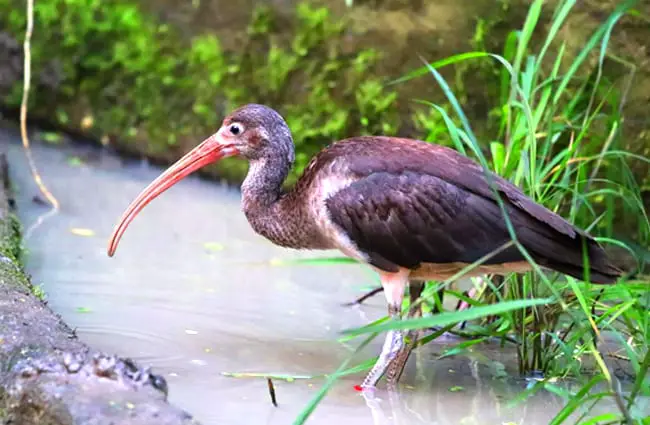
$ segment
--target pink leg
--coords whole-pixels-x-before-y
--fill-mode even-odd
[[[389,366],[386,372],[386,380],[389,388],[395,388],[413,349],[421,336],[421,330],[409,330],[406,335],[407,343],[399,352]],[[424,288],[425,282],[421,281],[412,281],[409,283],[410,307],[407,315],[407,319],[420,317],[422,313],[422,305],[414,306],[421,294]]]
[[[384,374],[391,363],[396,357],[404,345],[404,335],[403,331],[397,330],[392,330],[387,333],[379,358],[361,385],[365,389],[369,389],[374,388],[376,384]],[[388,312],[393,320],[401,320],[401,308],[405,289],[409,280],[410,269],[402,269],[396,273],[380,273],[380,279],[388,305]]]
[[[467,309],[471,305],[467,302],[462,300],[460,300],[457,306],[457,310],[460,311]],[[473,298],[477,291],[475,287],[473,287],[467,291],[466,294],[468,298]]]

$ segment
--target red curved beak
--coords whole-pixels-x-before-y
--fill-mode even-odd
[[[148,203],[188,175],[203,167],[226,157],[237,155],[239,152],[234,146],[222,143],[218,132],[204,141],[171,166],[144,189],[128,207],[115,227],[109,242],[108,251],[108,256],[112,257],[122,236],[133,219]]]

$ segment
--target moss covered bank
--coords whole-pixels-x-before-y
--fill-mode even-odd
[[[189,414],[169,404],[166,400],[168,389],[164,379],[130,360],[93,351],[76,337],[75,333],[39,298],[22,268],[20,261],[21,244],[19,223],[13,210],[5,155],[0,155],[0,424],[38,425],[187,425],[196,423]]]
[[[443,143],[448,142],[441,116],[429,107],[413,101],[419,99],[444,103],[442,94],[429,75],[396,85],[386,84],[421,65],[420,56],[432,61],[470,50],[502,52],[510,31],[520,28],[531,2],[520,0],[393,0],[253,1],[199,0],[180,2],[169,0],[118,0],[107,3],[96,0],[39,0],[36,4],[36,25],[33,47],[36,93],[31,96],[31,114],[61,129],[71,130],[131,154],[144,155],[164,164],[174,160],[215,129],[226,112],[245,102],[267,103],[280,111],[286,118],[294,134],[297,148],[297,166],[292,178],[301,172],[309,157],[332,140],[367,133],[410,136]],[[634,90],[627,91],[625,140],[635,153],[650,153],[650,136],[646,106],[650,98],[650,5],[640,1],[634,13],[623,17],[612,34],[605,78],[623,82],[634,68]],[[499,135],[490,123],[490,117],[500,113],[498,100],[501,89],[497,64],[484,60],[441,68],[458,95],[485,144]],[[16,111],[21,91],[20,43],[25,23],[23,0],[0,0],[0,31],[18,43],[5,42],[5,69],[0,74],[0,92],[6,112]],[[590,0],[576,4],[562,35],[567,53],[564,66],[569,66],[573,56],[618,2]],[[246,164],[233,160],[204,172],[238,182],[245,173]],[[550,23],[556,1],[547,1],[541,18]],[[635,163],[637,177],[650,183],[648,167]],[[594,70],[588,63],[582,75],[587,76]]]

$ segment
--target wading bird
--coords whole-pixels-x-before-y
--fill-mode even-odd
[[[501,199],[520,243],[540,266],[583,280],[583,243],[587,250],[590,280],[595,283],[612,283],[623,273],[609,261],[604,251],[593,238],[558,215],[531,200],[517,187],[501,177],[486,171],[474,161],[449,148],[412,139],[372,136],[356,137],[337,142],[324,149],[312,159],[292,190],[284,191],[282,185],[294,162],[294,145],[290,130],[280,114],[265,105],[250,104],[239,108],[225,118],[220,129],[163,172],[128,206],[110,238],[108,255],[113,256],[120,239],[131,221],[152,200],[190,173],[226,157],[241,155],[249,161],[250,168],[241,188],[243,211],[254,231],[282,247],[318,250],[335,249],[374,268],[379,274],[390,317],[399,321],[405,288],[411,283],[418,289],[425,280],[444,280],[491,253],[495,254],[464,276],[530,271],[531,265],[514,245],[501,250],[511,239],[497,196]],[[361,385],[372,389],[405,348],[403,331],[395,330],[387,333],[380,356]]]

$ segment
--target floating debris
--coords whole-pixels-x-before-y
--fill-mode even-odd
[[[82,118],[80,125],[82,129],[87,130],[93,127],[94,125],[94,119],[92,115],[87,115]]]
[[[222,372],[222,375],[235,378],[263,378],[268,379],[270,378],[278,380],[284,380],[289,383],[293,382],[297,379],[311,379],[319,377],[319,375],[295,375],[279,374],[267,373],[229,372]]]
[[[77,310],[78,313],[89,313],[93,311],[90,308],[86,307],[78,307]]]
[[[42,140],[46,142],[46,143],[53,144],[55,145],[60,143],[63,139],[61,135],[61,134],[54,132],[42,132],[41,135]]]
[[[38,195],[34,195],[32,198],[32,202],[38,205],[48,205],[48,203],[39,196]]]
[[[71,156],[73,157],[69,157],[67,161],[68,165],[75,167],[81,166],[84,164],[82,159],[80,157],[76,156]]]
[[[198,333],[198,331],[187,329],[185,331],[186,334],[191,335],[197,335]]]
[[[216,242],[204,242],[203,247],[207,250],[215,252],[216,251],[221,251],[225,249],[224,245]]]
[[[85,228],[71,228],[70,231],[73,234],[79,236],[87,237],[91,237],[95,235],[95,233],[93,230]]]
[[[276,407],[278,407],[275,390],[271,377],[267,378],[267,382],[272,404]]]

